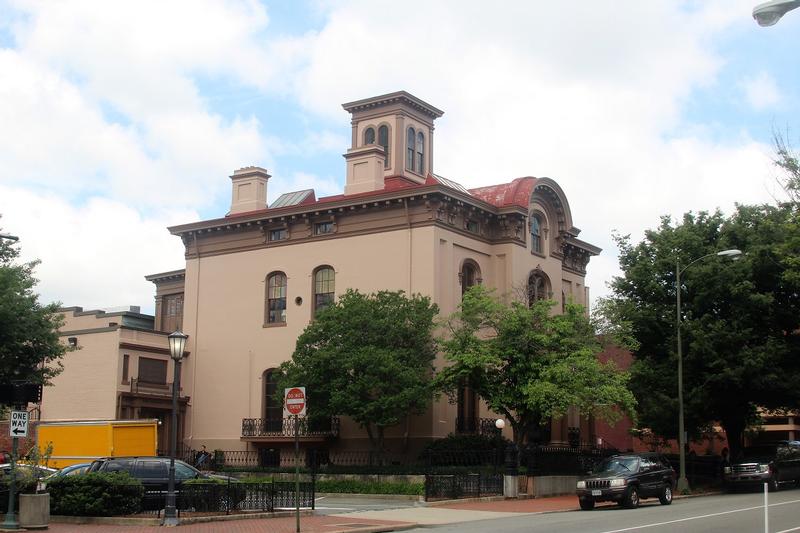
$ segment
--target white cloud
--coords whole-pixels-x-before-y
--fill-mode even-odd
[[[757,75],[743,80],[739,85],[748,104],[753,108],[758,111],[773,107],[781,101],[781,94],[773,77],[766,72],[761,72]]]
[[[23,189],[0,186],[0,223],[4,229],[20,238],[19,244],[25,261],[37,259],[42,261],[35,271],[40,283],[37,288],[43,302],[59,301],[68,306],[78,305],[87,308],[99,308],[122,305],[140,305],[145,312],[152,312],[154,287],[144,279],[145,275],[179,268],[183,263],[183,249],[178,238],[169,234],[165,227],[196,218],[198,214],[186,210],[152,213],[145,218],[134,208],[123,202],[93,197],[78,206],[52,193],[38,193]]]
[[[153,288],[141,279],[144,274],[181,266],[181,244],[164,226],[198,219],[199,212],[230,193],[227,177],[233,169],[255,163],[271,170],[270,201],[283,192],[314,187],[318,197],[342,192],[344,163],[323,172],[289,168],[280,159],[346,150],[350,141],[340,133],[317,127],[322,118],[348,124],[340,103],[404,88],[447,112],[436,126],[436,171],[471,187],[507,181],[522,175],[549,176],[564,186],[582,237],[606,250],[590,263],[589,284],[599,296],[617,263],[610,235],[612,228],[639,238],[644,228],[656,226],[660,214],[721,207],[729,211],[735,202],[769,201],[769,150],[744,134],[723,144],[710,139],[703,124],[688,124],[683,110],[697,87],[712,88],[728,59],[714,47],[715,38],[736,24],[749,24],[750,0],[721,0],[684,4],[669,0],[568,3],[507,2],[492,8],[482,1],[384,3],[363,0],[319,3],[325,24],[317,31],[293,36],[270,24],[269,11],[255,1],[77,2],[40,3],[13,2],[24,15],[11,18],[16,47],[0,51],[0,75],[0,208],[5,228],[24,234],[24,253],[44,259],[39,272],[47,295],[75,305],[150,304]],[[299,104],[306,113],[294,116],[309,132],[303,140],[267,135],[264,125],[251,116],[224,118],[215,105],[238,98],[239,90],[254,104],[277,95],[289,106]],[[773,106],[781,96],[766,71],[741,86],[753,105]],[[204,79],[232,88],[232,94],[206,93]],[[69,248],[53,229],[69,232]],[[36,208],[36,217],[20,208],[28,203]],[[166,215],[166,208],[177,209],[183,216]],[[71,255],[76,246],[89,254]]]

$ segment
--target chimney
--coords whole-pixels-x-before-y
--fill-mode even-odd
[[[347,173],[344,193],[347,195],[384,189],[384,168],[385,154],[382,146],[371,144],[363,147],[349,149],[344,156],[347,163]]]
[[[229,215],[265,209],[267,208],[266,199],[267,181],[271,177],[264,168],[253,166],[237,169],[231,177],[232,183],[232,200]]]

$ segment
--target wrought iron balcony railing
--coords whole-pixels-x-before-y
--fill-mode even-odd
[[[333,417],[329,419],[315,420],[310,421],[306,418],[265,419],[259,418],[246,418],[242,420],[242,437],[295,437],[295,424],[298,423],[298,436],[303,437],[339,437],[339,417]]]
[[[456,417],[456,432],[463,434],[476,434],[492,436],[500,432],[495,425],[496,419],[492,418],[464,417]]]

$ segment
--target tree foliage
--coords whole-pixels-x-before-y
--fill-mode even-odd
[[[432,392],[433,361],[437,351],[437,344],[433,336],[434,321],[439,309],[426,297],[415,295],[409,298],[401,292],[382,291],[374,294],[365,295],[355,290],[348,290],[337,302],[321,312],[299,337],[291,360],[281,365],[282,375],[279,391],[285,386],[306,386],[310,417],[349,416],[366,430],[375,451],[383,451],[385,429],[398,424],[412,414],[421,414],[430,404]]]
[[[38,262],[18,263],[19,249],[11,242],[0,238],[0,383],[22,380],[45,384],[62,370],[60,360],[66,350],[65,346],[59,342],[58,329],[62,323],[62,318],[58,311],[58,303],[42,305],[34,289],[37,282],[34,276],[34,270]]]
[[[696,436],[714,422],[720,421],[727,433],[732,450],[739,448],[745,427],[757,421],[757,407],[776,409],[796,406],[800,396],[796,383],[800,376],[799,330],[800,324],[800,294],[794,253],[786,244],[797,237],[792,206],[738,206],[734,215],[727,219],[720,213],[685,214],[679,224],[664,216],[658,229],[646,232],[643,242],[632,244],[629,237],[616,237],[620,250],[620,265],[624,275],[611,282],[612,295],[602,306],[613,311],[614,320],[624,320],[639,343],[632,371],[632,388],[638,400],[642,424],[667,437],[677,437],[676,271],[678,260],[683,270],[681,282],[682,335],[685,415],[687,431]],[[746,253],[735,263],[715,255],[720,251],[734,248]]]
[[[464,383],[468,383],[487,403],[490,409],[505,416],[512,425],[515,444],[521,445],[528,430],[547,422],[550,417],[562,417],[572,405],[583,414],[591,414],[613,423],[625,413],[634,417],[635,400],[627,387],[628,375],[616,368],[613,362],[602,363],[596,358],[601,348],[591,324],[580,305],[568,304],[563,314],[552,314],[553,301],[536,301],[529,307],[517,301],[506,306],[480,285],[466,291],[458,311],[448,321],[450,335],[443,343],[445,357],[451,363],[437,375],[437,387],[452,397]]]

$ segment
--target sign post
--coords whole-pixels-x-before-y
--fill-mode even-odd
[[[9,488],[8,509],[5,520],[0,527],[13,530],[19,529],[19,524],[16,518],[15,507],[16,477],[16,460],[18,452],[18,441],[19,437],[27,437],[28,433],[28,411],[14,411],[11,411],[11,418],[9,422],[9,434],[12,438],[11,472],[11,476]]]
[[[305,387],[292,387],[285,389],[284,404],[284,412],[291,416],[294,416],[295,442],[295,490],[296,532],[300,533],[300,524],[299,501],[300,497],[299,482],[299,416],[306,416],[306,398]]]

